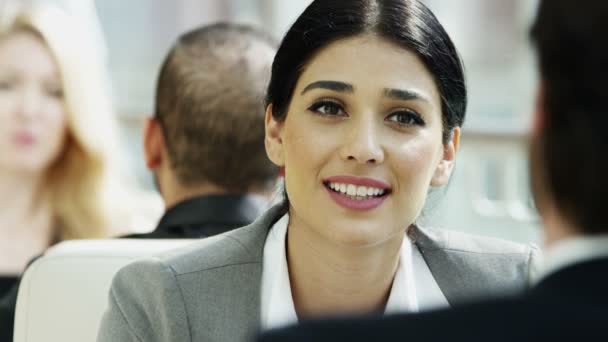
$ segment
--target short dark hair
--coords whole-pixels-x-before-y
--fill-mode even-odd
[[[467,101],[465,81],[462,61],[451,39],[431,11],[423,4],[416,0],[315,0],[306,8],[286,34],[277,52],[272,68],[272,74],[266,97],[266,105],[273,104],[273,117],[277,120],[284,121],[297,82],[306,66],[319,50],[338,40],[366,33],[373,33],[416,54],[433,76],[441,96],[443,120],[444,143],[450,139],[453,128],[462,126],[464,121]]]
[[[157,83],[155,115],[162,127],[171,164],[179,181],[184,185],[193,185],[209,182],[234,192],[246,192],[254,188],[266,188],[278,177],[278,168],[270,162],[266,154],[264,144],[264,90],[268,80],[276,45],[273,39],[265,33],[246,25],[219,23],[190,31],[180,36],[163,63]]]
[[[531,170],[533,184],[541,182],[545,191],[555,202],[560,212],[586,233],[608,233],[608,220],[604,200],[608,195],[608,160],[602,156],[608,149],[608,113],[607,108],[608,50],[603,41],[608,34],[608,2],[591,0],[572,1],[568,0],[542,0],[531,33],[537,52],[543,91],[544,118],[539,136],[533,143],[531,163],[539,163]]]

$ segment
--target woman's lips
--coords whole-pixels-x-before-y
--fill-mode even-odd
[[[30,146],[35,144],[36,143],[36,139],[34,135],[28,132],[19,132],[15,134],[14,133],[13,140],[17,145],[22,146]]]
[[[356,186],[364,186],[378,188],[388,190],[392,189],[391,188],[390,184],[381,180],[376,179],[367,177],[361,177],[345,175],[341,175],[339,176],[335,176],[329,177],[324,180],[324,183],[337,183],[352,184]]]
[[[391,190],[390,185],[385,182],[371,178],[348,176],[336,176],[325,179],[324,184],[332,199],[339,205],[348,209],[360,211],[372,210],[381,205],[390,194]]]

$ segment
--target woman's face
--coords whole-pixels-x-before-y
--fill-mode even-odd
[[[358,36],[336,42],[321,50],[308,64],[298,81],[284,122],[277,122],[267,113],[267,150],[270,158],[277,164],[285,167],[285,182],[291,205],[291,221],[327,240],[340,244],[367,246],[378,244],[402,236],[406,228],[415,221],[422,209],[430,186],[440,186],[447,183],[452,169],[456,149],[453,143],[442,144],[442,117],[440,97],[432,76],[415,54],[374,36]],[[455,130],[456,141],[459,133]]]
[[[24,173],[42,173],[57,159],[63,148],[67,130],[66,116],[63,98],[62,83],[57,65],[44,42],[34,34],[26,31],[18,31],[0,40],[0,170]]]

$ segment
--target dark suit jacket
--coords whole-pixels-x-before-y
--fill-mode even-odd
[[[390,317],[369,317],[347,320],[305,322],[299,326],[271,332],[262,337],[258,342],[293,341],[421,341],[428,342],[487,341],[608,341],[608,258],[603,258],[573,265],[556,272],[547,277],[521,297],[491,301],[470,305],[453,310],[445,310],[414,315],[398,315]]]
[[[265,210],[265,204],[257,198],[245,195],[232,194],[224,195],[201,196],[186,200],[168,209],[163,216],[155,230],[149,233],[124,236],[126,238],[171,239],[202,238],[223,233],[236,228],[250,224]],[[0,342],[11,342],[12,340],[15,310],[19,281],[3,296],[0,296]]]
[[[0,296],[0,342],[11,342],[13,333],[13,326],[16,302],[18,286],[18,281],[9,291]]]
[[[267,206],[262,200],[249,195],[229,194],[227,195],[210,195],[197,197],[183,201],[168,209],[161,219],[155,230],[149,233],[128,235],[122,238],[172,239],[202,238],[220,234],[250,224],[263,213]]]

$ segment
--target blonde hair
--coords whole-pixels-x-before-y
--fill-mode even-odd
[[[3,16],[0,20],[0,38],[21,31],[26,31],[38,35],[44,42],[55,59],[62,79],[68,133],[63,152],[48,170],[45,189],[48,193],[58,227],[57,236],[60,240],[68,239],[97,238],[116,234],[117,223],[124,219],[125,207],[118,205],[117,200],[126,200],[119,176],[124,170],[118,169],[121,162],[115,115],[112,108],[104,62],[93,39],[87,39],[87,32],[78,27],[73,17],[59,9],[48,4],[36,3],[3,9]]]

